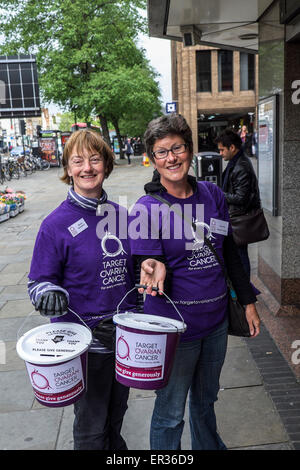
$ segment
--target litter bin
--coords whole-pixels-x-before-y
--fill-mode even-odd
[[[197,153],[194,157],[194,169],[197,181],[209,181],[221,187],[222,183],[222,158],[219,153],[211,151],[212,152],[203,152]]]

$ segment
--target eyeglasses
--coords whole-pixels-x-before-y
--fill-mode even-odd
[[[168,156],[169,152],[171,152],[175,155],[179,155],[185,152],[187,148],[187,144],[183,143],[185,144],[177,144],[173,145],[170,149],[161,149],[155,152],[152,152],[153,157],[154,157],[157,159],[164,159]]]
[[[103,158],[101,155],[95,154],[96,155],[92,155],[90,158],[86,159],[80,156],[75,156],[71,158],[70,163],[74,166],[78,167],[83,166],[84,162],[87,160],[89,160],[89,162],[92,166],[96,166],[103,162]]]

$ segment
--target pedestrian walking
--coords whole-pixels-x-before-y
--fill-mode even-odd
[[[247,156],[252,156],[252,136],[251,132],[250,134],[246,125],[243,125],[241,129],[238,134],[239,134],[240,137],[242,142],[242,146],[245,154],[249,155]]]
[[[133,153],[134,153],[133,148],[132,148],[130,139],[127,139],[125,150],[126,155],[128,160],[128,164],[131,164],[131,160],[130,158]]]
[[[226,352],[228,331],[227,309],[228,297],[223,271],[210,249],[204,242],[202,229],[225,264],[241,303],[246,305],[246,317],[253,337],[258,335],[260,322],[255,305],[256,298],[245,274],[236,247],[232,238],[227,207],[223,192],[214,183],[200,182],[188,175],[193,155],[192,132],[182,115],[171,114],[157,118],[149,123],[144,138],[147,153],[156,170],[152,181],[145,186],[146,195],[139,199],[136,206],[145,219],[145,224],[148,228],[147,236],[131,237],[132,252],[141,266],[140,284],[147,286],[144,312],[171,318],[176,318],[171,303],[151,289],[157,287],[168,295],[179,308],[187,326],[186,332],[182,334],[178,345],[170,378],[166,387],[156,391],[156,398],[151,423],[150,438],[151,450],[180,450],[186,400],[189,392],[190,427],[192,450],[221,450],[227,448],[218,433],[214,406],[219,390],[219,380]],[[191,210],[190,217],[198,228],[195,232],[181,215]],[[162,198],[178,209],[170,213],[170,207],[154,197]],[[157,225],[153,225],[154,213],[158,214]],[[198,216],[204,206],[203,220]],[[216,225],[212,232],[213,220]]]
[[[244,214],[253,209],[261,207],[260,197],[257,178],[250,160],[245,154],[243,148],[241,136],[230,130],[225,130],[216,140],[220,154],[225,161],[228,162],[227,166],[222,175],[222,186],[228,206],[229,213],[230,217]],[[249,281],[250,281],[251,270],[247,244],[238,247],[239,254]],[[255,289],[257,295],[259,291]]]
[[[88,353],[87,391],[74,405],[75,416],[73,430],[74,450],[126,450],[127,446],[121,434],[122,421],[126,411],[129,389],[115,380],[114,351],[113,343],[114,335],[114,327],[112,317],[120,300],[134,285],[134,273],[129,244],[126,234],[121,239],[120,232],[124,232],[124,227],[119,226],[120,213],[125,210],[117,204],[108,200],[107,194],[103,188],[104,179],[108,178],[113,168],[113,152],[98,134],[90,130],[79,130],[72,135],[65,146],[63,154],[63,182],[71,185],[66,200],[42,221],[35,244],[29,275],[28,291],[32,302],[37,310],[53,322],[84,322],[93,332],[93,340]],[[108,211],[116,214],[116,222],[115,231],[100,238],[99,225]],[[134,310],[136,303],[136,295],[133,291],[124,301],[120,310]],[[77,313],[80,319],[75,316],[68,308]],[[118,266],[117,271],[110,266]]]

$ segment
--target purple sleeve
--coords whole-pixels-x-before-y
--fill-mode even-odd
[[[36,239],[34,248],[29,275],[28,274],[29,279],[40,282],[48,282],[60,286],[61,284],[63,273],[63,256],[58,246],[52,231],[47,224],[43,223],[42,224]]]

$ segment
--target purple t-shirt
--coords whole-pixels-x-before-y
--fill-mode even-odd
[[[219,264],[215,257],[208,247],[202,243],[203,239],[203,233],[209,238],[222,261],[223,255],[222,249],[224,236],[231,231],[227,207],[223,192],[215,184],[200,181],[197,185],[197,190],[191,197],[184,199],[178,199],[165,192],[160,196],[177,206],[175,212],[166,205],[156,200],[149,195],[144,196],[138,200],[131,213],[130,233],[132,254],[139,255],[163,255],[172,271],[172,287],[169,295],[183,317],[188,329],[181,337],[181,341],[198,339],[207,335],[217,327],[225,318],[227,310],[227,289],[223,273]],[[170,318],[179,319],[178,314],[170,302],[163,296],[151,296],[147,295],[144,307],[145,313],[159,315]],[[178,209],[190,220],[196,221],[197,229],[196,233],[192,231],[191,224],[184,222],[183,218],[178,215]],[[138,238],[138,226],[142,234]]]
[[[127,210],[109,200],[104,206],[110,210],[110,216],[103,210],[103,215],[97,216],[95,211],[90,211],[75,205],[66,200],[48,216],[43,221],[36,239],[30,271],[29,278],[39,282],[50,282],[65,289],[69,294],[69,305],[92,329],[103,316],[109,316],[116,311],[117,305],[129,290],[134,287],[134,273],[127,233]],[[136,304],[136,291],[134,291],[125,298],[118,311],[133,310]],[[53,321],[63,321],[80,322],[71,312]],[[110,219],[110,226],[105,224]]]

